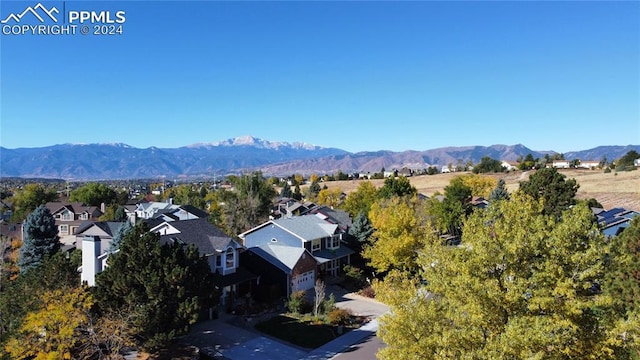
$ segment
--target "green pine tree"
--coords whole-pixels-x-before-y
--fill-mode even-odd
[[[171,342],[175,337],[188,331],[189,326],[196,321],[201,310],[214,305],[216,296],[214,284],[207,260],[199,255],[197,249],[191,245],[187,247],[178,243],[159,245],[159,234],[149,232],[149,226],[142,222],[126,234],[118,252],[110,256],[107,269],[96,277],[96,295],[103,310],[116,309],[129,309],[132,313],[134,331],[137,337],[141,339],[143,348],[151,350],[160,348]]]

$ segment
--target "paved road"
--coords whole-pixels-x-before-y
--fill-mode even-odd
[[[352,345],[331,359],[334,360],[369,360],[367,359],[375,360],[377,351],[382,347],[386,346],[378,337],[374,335],[370,335],[361,341]]]

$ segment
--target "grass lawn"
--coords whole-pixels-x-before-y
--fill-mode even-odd
[[[334,326],[323,324],[315,324],[310,321],[306,321],[284,315],[279,315],[255,325],[256,329],[269,335],[291,343],[306,348],[316,348],[336,338],[337,336]]]

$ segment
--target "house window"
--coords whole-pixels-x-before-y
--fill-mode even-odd
[[[87,213],[83,213],[80,215],[80,219],[83,220],[88,220],[88,215]]]
[[[312,252],[319,251],[321,248],[321,240],[319,239],[314,239],[316,240],[312,240],[311,247]]]
[[[231,269],[235,267],[235,253],[233,249],[234,248],[228,248],[228,250],[226,252],[226,261],[225,268],[227,269]]]
[[[340,237],[338,234],[326,239],[326,247],[329,249],[336,249],[340,247]]]
[[[216,256],[216,268],[220,268],[222,265],[222,255],[218,256]]]
[[[62,218],[62,220],[72,220],[72,217],[71,212],[67,211],[68,212],[63,213]]]
[[[68,225],[60,225],[59,230],[60,234],[63,235],[68,235],[68,230],[69,232]]]

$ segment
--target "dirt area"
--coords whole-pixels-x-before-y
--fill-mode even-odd
[[[640,211],[640,171],[618,172],[605,173],[601,170],[588,170],[566,169],[568,170],[558,170],[568,178],[574,178],[580,186],[576,197],[582,199],[595,198],[607,209],[618,207]],[[419,192],[429,196],[436,192],[443,192],[444,187],[448,185],[451,179],[463,173],[449,173],[445,174],[414,176],[410,178],[411,183],[417,188]],[[485,175],[504,179],[510,192],[517,190],[520,181],[527,180],[533,171],[515,171],[510,173]],[[330,188],[338,187],[347,194],[357,189],[362,180],[349,180],[324,183]],[[384,180],[371,180],[374,185],[378,187],[383,185]]]

